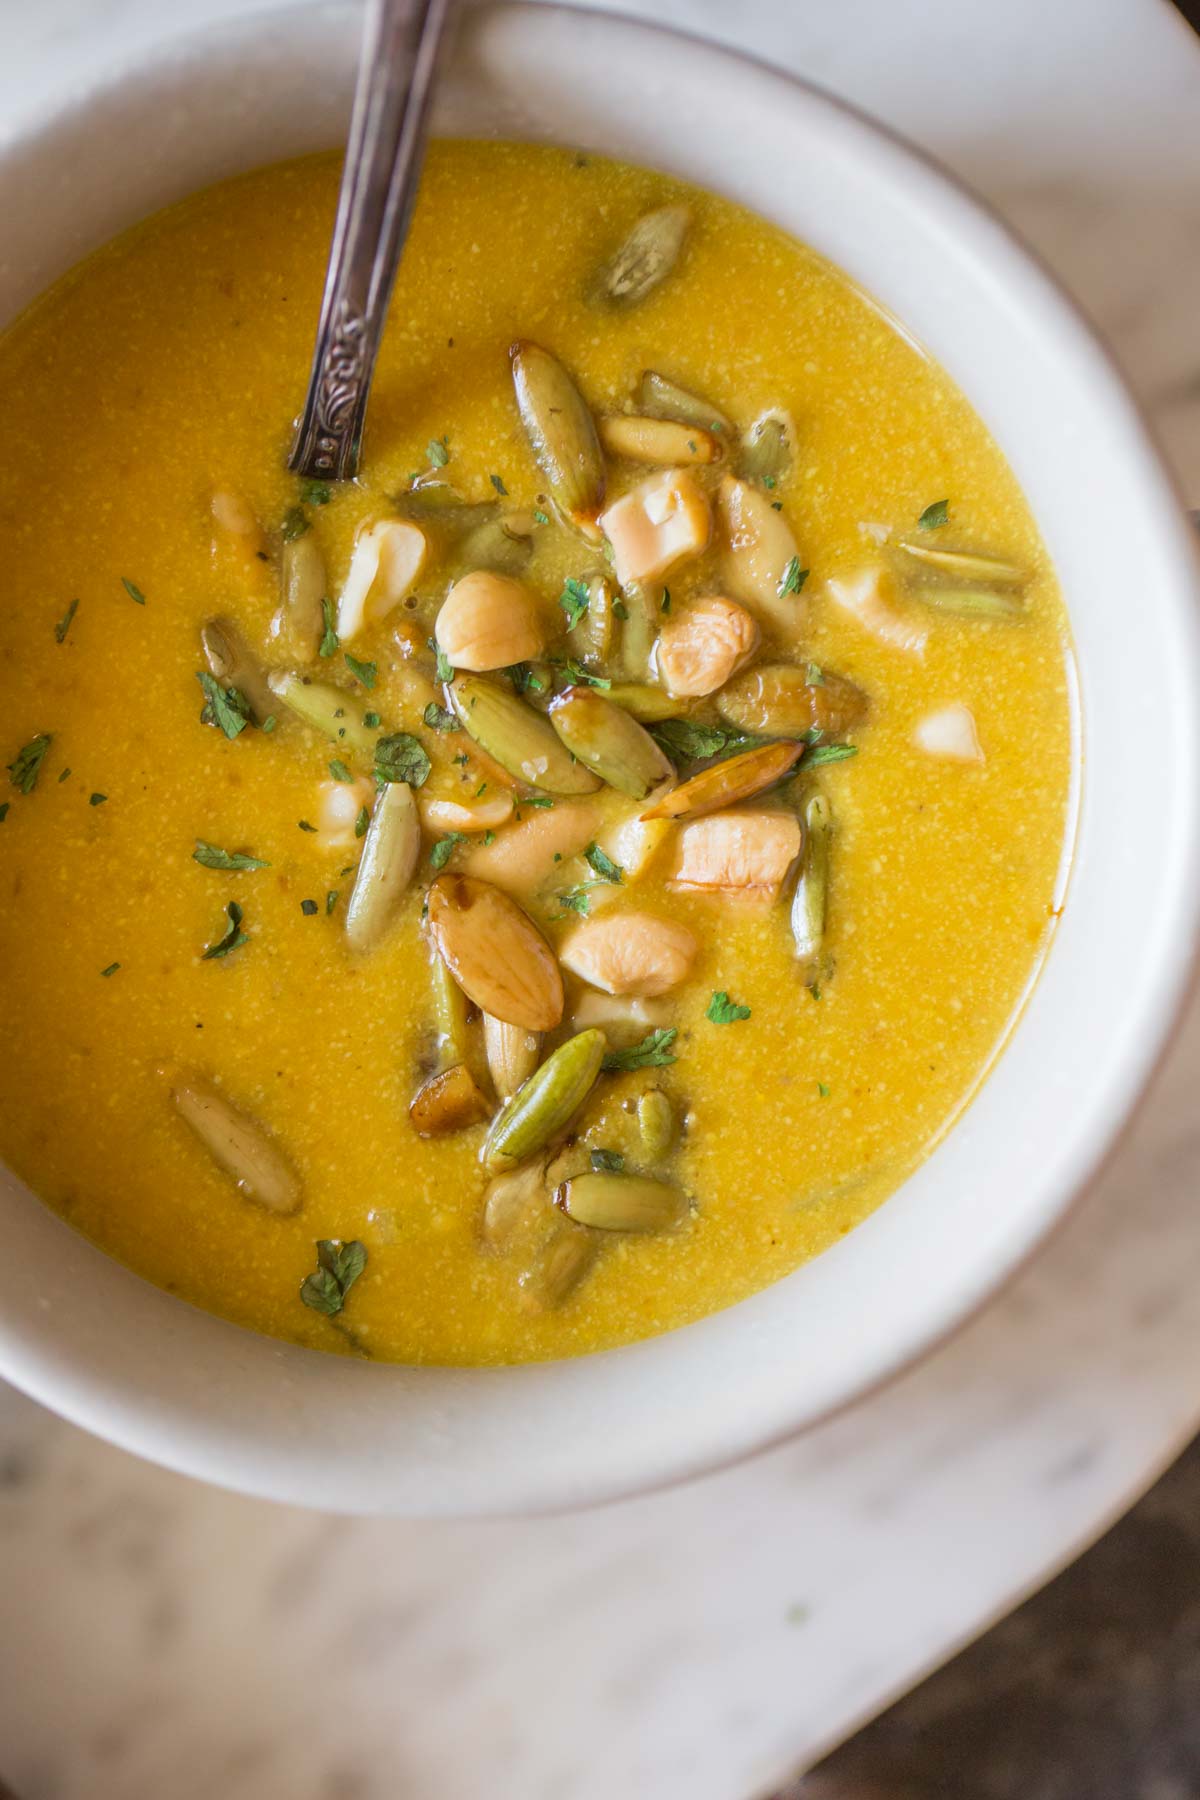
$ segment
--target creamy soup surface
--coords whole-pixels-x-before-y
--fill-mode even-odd
[[[979,1087],[1043,954],[1054,913],[1072,763],[1066,615],[1036,525],[1000,452],[953,383],[834,268],[749,212],[641,169],[525,144],[433,145],[375,382],[360,480],[314,487],[284,467],[312,345],[339,168],[332,155],[272,167],[197,195],[125,235],[69,274],[0,340],[11,457],[0,499],[0,780],[0,1155],[64,1219],[153,1283],[241,1324],[321,1349],[415,1362],[500,1363],[589,1352],[670,1329],[749,1295],[847,1234],[926,1157]]]

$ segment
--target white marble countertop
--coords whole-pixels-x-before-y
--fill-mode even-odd
[[[749,1800],[818,1756],[1076,1553],[1147,1485],[1200,1421],[1200,1128],[1194,1097],[1200,1066],[1200,1011],[1189,1019],[1149,1103],[1100,1184],[1033,1267],[960,1336],[894,1386],[791,1446],[688,1488],[572,1518],[483,1525],[343,1521],[229,1496],[134,1462],[0,1388],[0,1582],[9,1626],[0,1665],[0,1774],[26,1800],[475,1800],[485,1794],[523,1800]],[[943,156],[1025,232],[1104,328],[1154,418],[1191,499],[1200,497],[1200,49],[1161,0],[923,0],[920,9],[864,0],[823,8],[787,0],[624,0],[624,5],[750,47],[849,95]],[[161,0],[0,0],[0,130],[42,91],[174,29]],[[244,11],[249,0],[197,0],[189,22]]]

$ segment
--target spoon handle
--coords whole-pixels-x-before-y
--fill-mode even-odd
[[[290,469],[315,479],[351,479],[357,473],[371,378],[399,258],[417,193],[430,102],[442,44],[455,0],[368,0],[350,129],[308,390],[289,459]]]

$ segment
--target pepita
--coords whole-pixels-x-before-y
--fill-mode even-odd
[[[596,1230],[643,1233],[675,1231],[685,1222],[690,1210],[688,1198],[680,1189],[665,1183],[634,1175],[592,1172],[577,1176],[559,1186],[554,1192],[554,1204],[573,1221]]]
[[[352,950],[365,953],[377,947],[392,924],[415,871],[421,843],[421,822],[412,789],[404,781],[385,784],[376,801],[366,834],[354,882],[345,911],[345,936]]]
[[[583,1228],[561,1218],[556,1221],[556,1227],[528,1261],[517,1278],[523,1310],[539,1313],[553,1310],[565,1303],[594,1265],[599,1252],[599,1240]]]
[[[307,532],[284,543],[281,552],[280,587],[280,606],[272,627],[272,635],[288,659],[309,662],[317,656],[324,630],[323,601],[327,592],[325,563],[314,534]]]
[[[332,741],[368,758],[373,757],[378,734],[361,724],[362,704],[352,693],[331,684],[309,680],[298,673],[280,671],[267,676],[269,691],[290,711]]]
[[[898,548],[912,559],[972,584],[993,584],[1003,586],[1022,586],[1028,579],[1028,572],[1020,566],[992,556],[940,548],[904,538],[898,542]]]
[[[212,618],[201,627],[201,645],[209,671],[222,686],[236,688],[246,701],[254,724],[261,724],[274,710],[273,696],[265,673],[250,651],[238,627],[228,618]]]
[[[1010,619],[1023,616],[1026,610],[1020,597],[1012,593],[1003,593],[984,587],[966,587],[937,584],[915,584],[907,590],[914,599],[933,610],[963,618],[987,620]]]
[[[606,1048],[605,1034],[597,1028],[577,1034],[559,1046],[509,1100],[494,1121],[483,1148],[482,1158],[488,1169],[501,1169],[523,1161],[550,1143],[564,1130],[589,1094],[598,1075]]]
[[[652,1086],[643,1091],[637,1101],[637,1118],[644,1158],[651,1164],[660,1163],[669,1155],[675,1144],[677,1123],[674,1107],[662,1089]]]
[[[690,223],[689,208],[680,204],[670,204],[647,213],[639,219],[601,272],[594,291],[601,302],[620,307],[629,307],[640,303],[672,273],[680,256]]]
[[[630,713],[593,689],[571,685],[553,700],[549,712],[550,722],[569,752],[602,780],[634,799],[643,799],[650,789],[671,775],[673,767],[661,749]]]
[[[838,738],[864,720],[868,709],[867,696],[850,681],[830,670],[797,664],[760,664],[736,676],[716,695],[716,707],[722,718],[750,734],[799,737],[818,730],[824,738]]]
[[[795,426],[789,414],[779,409],[771,409],[760,416],[748,429],[742,439],[739,462],[739,472],[744,479],[760,483],[771,489],[787,475],[792,461],[795,438]]]
[[[594,792],[601,784],[581,763],[575,762],[550,724],[508,688],[478,676],[459,676],[447,689],[448,698],[462,726],[474,740],[511,775],[533,787],[553,794],[576,795]]]
[[[247,1198],[281,1215],[297,1212],[303,1199],[300,1181],[292,1165],[272,1137],[263,1127],[238,1109],[209,1080],[194,1072],[162,1067],[158,1072],[168,1084],[170,1097],[176,1109],[222,1171],[231,1178],[239,1191]]]
[[[513,381],[520,415],[533,452],[557,503],[571,523],[594,534],[596,519],[603,505],[605,488],[604,460],[592,415],[571,376],[556,358],[537,344],[522,340],[511,347]]]
[[[654,370],[646,370],[642,374],[638,398],[640,409],[646,415],[675,421],[726,437],[732,437],[734,428],[731,421],[702,396],[695,394]]]

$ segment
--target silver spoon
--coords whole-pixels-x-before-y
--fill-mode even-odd
[[[321,480],[354,478],[359,464],[364,419],[374,366],[400,253],[407,233],[418,186],[431,98],[441,51],[457,0],[368,0],[348,141],[308,390],[289,459],[292,471]]]

